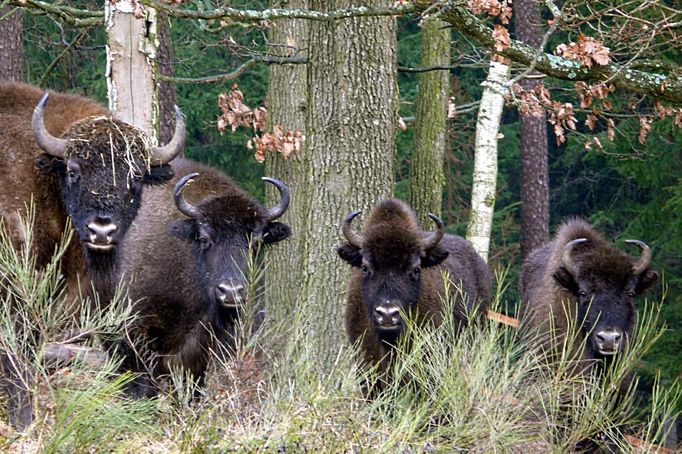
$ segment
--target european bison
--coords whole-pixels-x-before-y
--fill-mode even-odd
[[[641,294],[657,280],[659,274],[650,268],[652,253],[646,244],[637,240],[626,240],[627,243],[638,247],[642,253],[641,257],[636,259],[617,249],[605,240],[593,227],[583,220],[571,219],[560,226],[554,240],[532,252],[523,263],[520,283],[521,297],[520,314],[523,332],[534,332],[543,337],[542,344],[549,349],[556,340],[566,337],[570,326],[576,327],[576,346],[586,339],[584,350],[580,353],[586,367],[596,360],[612,357],[624,347],[633,331],[636,319],[635,297]]]
[[[349,339],[353,343],[362,337],[361,346],[364,362],[369,365],[379,364],[381,373],[386,373],[385,362],[405,326],[400,313],[411,314],[422,324],[427,319],[438,325],[442,320],[443,301],[446,297],[442,271],[449,272],[451,296],[455,298],[455,317],[463,323],[475,313],[484,314],[490,299],[491,280],[487,266],[468,241],[456,235],[444,234],[444,223],[435,215],[429,214],[438,227],[435,232],[422,232],[412,211],[406,204],[396,199],[385,199],[372,211],[362,234],[353,233],[350,223],[361,211],[351,212],[343,221],[342,232],[348,241],[338,247],[338,255],[353,267],[347,295],[346,328]]]
[[[258,301],[249,301],[247,260],[249,255],[257,256],[262,247],[282,241],[290,235],[289,225],[274,221],[283,215],[289,204],[289,190],[281,181],[269,178],[263,179],[276,186],[282,196],[278,205],[270,209],[264,207],[218,170],[192,161],[178,158],[173,161],[175,189],[170,185],[147,189],[142,197],[142,206],[123,243],[120,268],[126,279],[130,277],[129,294],[140,317],[134,322],[129,338],[117,346],[124,357],[123,368],[142,373],[128,390],[139,397],[156,394],[155,378],[168,373],[171,368],[183,368],[202,382],[211,350],[216,351],[230,343],[231,327],[241,307],[248,302],[253,308]],[[151,365],[148,376],[146,368],[151,361]]]
[[[183,149],[185,137],[185,126],[181,113],[176,109],[177,126],[173,139],[164,147],[150,146],[146,134],[137,128],[112,117],[110,111],[88,98],[58,93],[46,93],[35,87],[17,82],[2,82],[0,86],[0,117],[4,126],[0,129],[0,170],[5,174],[12,191],[0,196],[0,207],[5,225],[16,244],[22,243],[22,235],[17,226],[17,213],[23,213],[26,205],[33,197],[37,214],[34,227],[35,235],[33,248],[39,268],[47,263],[61,238],[68,215],[72,219],[80,245],[74,242],[71,252],[61,265],[67,284],[74,284],[84,268],[83,257],[89,274],[98,288],[101,280],[108,284],[115,261],[116,245],[124,236],[138,209],[143,186],[167,182],[173,175],[168,163]]]
[[[34,224],[32,250],[39,270],[48,263],[62,236],[68,215],[73,220],[79,242],[74,241],[60,265],[71,299],[78,293],[78,282],[86,289],[86,273],[98,289],[110,288],[114,270],[116,245],[124,235],[138,209],[143,185],[167,182],[173,174],[167,163],[182,150],[185,134],[184,122],[178,110],[176,132],[170,143],[163,147],[151,147],[144,133],[136,128],[113,118],[107,109],[87,98],[57,93],[46,93],[35,87],[17,82],[0,82],[0,172],[4,174],[6,187],[11,189],[0,195],[0,215],[14,245],[18,247],[26,241],[18,221],[20,215],[26,218],[26,207],[33,199],[36,215]],[[5,385],[10,395],[9,412],[12,425],[20,429],[31,422],[30,402],[15,376],[19,372],[8,364],[8,358],[4,356],[2,363],[6,378]],[[16,397],[23,402],[15,405]]]

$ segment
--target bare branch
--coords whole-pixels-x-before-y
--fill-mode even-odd
[[[68,24],[77,27],[88,27],[94,25],[102,25],[104,18],[104,12],[99,10],[95,11],[79,8],[71,7],[57,3],[51,3],[35,0],[11,0],[7,3],[10,5],[53,15]]]
[[[214,19],[230,19],[241,22],[253,22],[268,21],[278,19],[306,19],[316,21],[330,21],[356,17],[393,16],[403,15],[414,11],[415,7],[411,4],[401,5],[393,7],[363,7],[345,8],[327,12],[302,9],[286,9],[276,8],[261,10],[247,10],[228,7],[224,7],[201,11],[177,8],[157,0],[140,0],[140,3],[166,13],[171,16],[180,18],[199,19],[209,20]]]
[[[229,73],[215,75],[196,78],[186,78],[162,75],[157,76],[158,80],[163,81],[167,81],[175,83],[194,84],[213,83],[235,79],[242,75],[245,71],[257,63],[278,64],[305,64],[307,61],[305,57],[298,56],[294,57],[260,56],[256,56],[241,65],[233,71]]]

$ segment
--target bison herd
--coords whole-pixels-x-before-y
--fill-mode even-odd
[[[189,372],[201,383],[212,351],[232,349],[234,324],[240,310],[248,303],[260,319],[262,302],[248,300],[247,261],[259,258],[262,249],[290,237],[290,226],[278,221],[289,205],[289,188],[278,179],[263,178],[280,192],[279,204],[266,208],[218,170],[179,156],[185,143],[184,119],[177,109],[175,136],[164,146],[151,146],[144,132],[111,116],[108,110],[87,98],[57,93],[47,93],[26,84],[4,82],[0,84],[0,167],[10,189],[0,195],[2,222],[16,249],[25,241],[20,221],[32,199],[36,213],[32,251],[38,268],[47,266],[70,218],[78,241],[72,241],[61,265],[68,298],[75,300],[79,289],[91,287],[103,302],[110,301],[120,281],[124,281],[138,316],[120,340],[104,342],[108,351],[122,356],[121,369],[137,373],[127,390],[137,397],[157,394],[156,379],[179,367]],[[400,200],[386,199],[373,208],[360,234],[350,225],[361,211],[350,212],[342,221],[343,242],[336,251],[352,268],[347,294],[346,328],[349,341],[360,345],[363,365],[376,366],[385,374],[405,326],[405,316],[421,324],[441,324],[445,298],[451,298],[454,319],[462,326],[483,320],[491,300],[491,279],[488,266],[465,238],[445,233],[442,220],[430,213],[435,229],[427,232],[420,230],[415,213]],[[623,348],[632,334],[637,316],[633,300],[655,282],[659,274],[650,268],[652,252],[642,241],[628,240],[641,251],[639,257],[629,256],[605,240],[592,226],[581,220],[569,220],[559,227],[555,239],[531,253],[523,265],[520,281],[522,333],[535,335],[549,352],[553,341],[566,336],[570,326],[577,325],[576,334],[585,340],[580,355],[583,359],[607,361]],[[8,411],[12,425],[21,428],[31,423],[30,400],[15,397],[29,392],[23,388],[7,352],[0,352],[3,386],[10,397]],[[381,392],[382,380],[369,393]]]

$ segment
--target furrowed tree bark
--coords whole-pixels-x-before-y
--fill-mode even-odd
[[[504,104],[504,97],[508,90],[507,85],[510,75],[510,66],[492,59],[490,63],[489,73],[486,79],[482,84],[484,88],[479,108],[476,128],[474,165],[471,210],[466,238],[471,241],[478,254],[487,262],[488,258],[496,193],[497,163],[497,145],[500,121]]]
[[[0,8],[0,80],[6,80],[23,81],[23,61],[24,55],[22,37],[23,31],[22,14],[22,10],[18,8],[13,12],[13,7]]]
[[[307,186],[298,192],[305,198],[305,222],[300,250],[302,269],[300,305],[297,310],[307,310],[310,341],[318,353],[317,362],[321,371],[329,370],[340,348],[348,343],[344,331],[345,296],[350,270],[335,254],[335,246],[343,240],[340,229],[342,219],[349,211],[360,209],[367,211],[379,201],[392,193],[393,168],[397,112],[395,20],[389,17],[354,18],[336,22],[310,22],[308,73],[309,100],[306,121],[307,138],[304,153]],[[360,5],[384,6],[391,4],[391,0],[353,2],[313,0],[311,9],[323,11]]]
[[[521,253],[522,259],[549,239],[549,184],[547,154],[548,141],[546,116],[543,110],[542,116],[526,115],[520,115],[521,191],[521,228],[522,232],[521,247]],[[542,20],[537,0],[516,0],[513,4],[515,20],[516,38],[537,49],[542,45],[543,33],[540,25]],[[531,92],[541,82],[535,79],[526,79],[521,81],[522,88]]]
[[[269,154],[266,159],[266,175],[282,179],[289,187],[292,195],[289,209],[281,219],[292,227],[292,236],[270,251],[267,273],[265,275],[266,308],[268,319],[275,321],[289,318],[294,308],[300,307],[297,301],[301,278],[300,272],[301,268],[299,249],[302,240],[301,233],[305,225],[304,209],[306,194],[300,191],[305,185],[304,157],[302,153],[294,153],[286,160],[279,154]],[[269,121],[270,125],[280,125],[285,130],[301,130],[305,135],[305,126],[307,95],[307,66],[302,64],[274,64],[269,67],[268,103]],[[300,19],[281,19],[273,22],[273,26],[269,28],[270,52],[280,57],[307,56],[308,22]],[[288,7],[295,8],[308,8],[308,0],[275,0],[270,3],[272,8]],[[279,198],[279,193],[268,185],[266,189],[266,201],[269,206],[274,206]]]
[[[156,11],[150,8],[145,8],[145,18],[136,18],[133,13],[135,5],[132,0],[105,1],[105,23],[108,36],[106,49],[107,53],[107,68],[106,72],[108,92],[109,107],[118,118],[147,132],[150,139],[154,144],[158,143],[158,120],[159,116],[158,93],[156,86],[156,61],[158,48],[157,21]]]
[[[421,224],[425,227],[432,222],[428,216],[429,212],[440,215],[441,211],[443,185],[445,181],[443,165],[445,153],[447,126],[446,121],[450,88],[448,70],[424,72],[419,75],[419,90],[417,98],[417,106],[414,145],[410,169],[410,204],[418,216]],[[426,68],[437,66],[448,66],[450,62],[450,29],[447,24],[436,18],[425,19],[422,35],[420,67]]]
[[[171,140],[175,130],[175,113],[176,95],[175,84],[170,81],[158,81],[159,126],[159,143],[164,144]],[[157,64],[158,74],[171,77],[173,76],[172,47],[169,30],[169,18],[164,14],[159,14],[157,24],[158,36],[159,46],[158,44]]]

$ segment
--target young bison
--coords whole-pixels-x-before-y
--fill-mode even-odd
[[[455,317],[463,323],[475,313],[484,314],[490,299],[491,280],[487,266],[468,241],[456,235],[444,234],[443,222],[435,215],[429,214],[438,227],[435,232],[428,233],[420,231],[415,214],[406,204],[396,199],[386,199],[379,204],[370,215],[362,234],[355,234],[349,225],[361,211],[352,212],[344,219],[342,231],[348,241],[337,248],[339,256],[353,267],[347,295],[346,328],[350,342],[354,343],[361,338],[363,359],[367,365],[379,364],[380,372],[385,373],[390,354],[404,328],[401,312],[416,317],[419,323],[429,320],[438,325],[442,320],[443,301],[447,297],[442,272],[449,272],[451,297],[455,298]]]
[[[188,160],[178,158],[172,162],[175,186],[158,187],[145,191],[139,213],[123,243],[120,268],[125,279],[132,278],[128,290],[139,316],[125,339],[117,347],[124,356],[123,369],[132,370],[141,374],[128,391],[137,396],[155,395],[156,387],[151,383],[158,377],[169,373],[171,369],[183,368],[199,381],[203,379],[211,352],[230,346],[232,326],[242,306],[249,303],[254,308],[259,301],[248,301],[247,262],[249,255],[258,255],[263,246],[274,244],[290,236],[290,227],[275,220],[284,214],[289,204],[289,190],[281,181],[269,178],[263,179],[276,186],[282,196],[276,208],[267,209],[240,188],[229,178],[213,168]],[[151,376],[146,373],[151,362]]]
[[[606,242],[596,230],[583,220],[573,219],[561,225],[554,240],[532,252],[523,264],[520,283],[521,295],[520,317],[522,321],[522,332],[535,332],[543,337],[542,343],[547,348],[567,334],[570,326],[577,326],[576,346],[586,340],[581,356],[587,366],[596,360],[612,357],[622,349],[632,334],[636,321],[635,297],[640,295],[658,279],[658,273],[650,268],[652,253],[646,244],[637,240],[626,240],[628,244],[637,246],[642,252],[640,259],[635,259]]]

